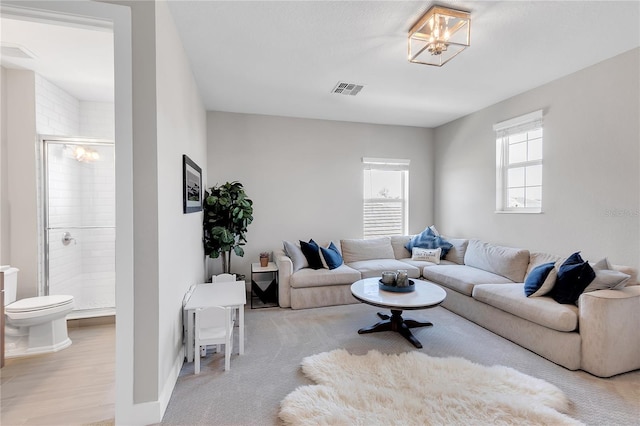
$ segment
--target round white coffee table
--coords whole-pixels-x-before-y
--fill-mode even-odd
[[[351,285],[351,292],[354,297],[363,303],[391,310],[391,315],[380,313],[376,314],[383,320],[373,325],[359,330],[358,334],[363,334],[384,331],[396,331],[412,343],[416,348],[422,348],[422,344],[412,335],[410,328],[432,326],[432,322],[423,322],[402,318],[402,310],[415,310],[432,308],[439,305],[446,298],[446,292],[440,287],[430,282],[414,279],[415,290],[407,293],[399,293],[380,290],[378,284],[379,278],[375,277],[357,281]]]

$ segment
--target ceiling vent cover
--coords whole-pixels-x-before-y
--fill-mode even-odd
[[[23,46],[15,44],[3,43],[1,45],[1,55],[7,57],[19,58],[26,59],[35,59],[36,55]]]
[[[332,91],[332,93],[338,94],[355,96],[363,89],[364,85],[355,84],[355,83],[338,82]]]

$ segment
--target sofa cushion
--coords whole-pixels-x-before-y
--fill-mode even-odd
[[[551,292],[557,280],[557,274],[559,263],[556,263],[547,276],[541,287],[532,294],[531,293],[531,297],[539,297],[547,295]]]
[[[529,250],[499,246],[473,239],[469,241],[464,260],[465,265],[470,266],[505,277],[514,282],[524,282],[524,278],[529,262]]]
[[[435,249],[428,249],[416,247],[412,248],[412,253],[411,260],[421,260],[431,262],[439,265],[441,259],[441,255],[442,249],[439,247]]]
[[[570,332],[576,330],[578,323],[578,308],[573,305],[564,305],[556,303],[551,297],[545,297],[527,298],[524,294],[524,283],[514,283],[510,284],[484,284],[475,286],[473,290],[473,298],[494,307],[542,326],[563,332]]]
[[[361,279],[361,273],[344,264],[334,269],[320,269],[316,270],[308,268],[302,269],[290,276],[290,286],[294,288],[301,288],[325,286],[350,284]]]
[[[420,269],[405,262],[394,259],[371,259],[373,260],[368,260],[353,262],[351,262],[347,265],[360,272],[362,276],[362,278],[381,277],[383,271],[396,271],[400,269],[406,270],[409,278],[420,278]]]
[[[640,284],[638,281],[638,269],[633,267],[628,266],[611,264],[613,270],[622,272],[630,276],[630,278],[627,282],[625,286],[629,286],[636,285]]]
[[[308,262],[299,244],[297,244],[287,241],[283,241],[284,250],[286,255],[292,260],[293,273],[301,269],[309,267]]]
[[[416,267],[421,271],[426,267],[434,266],[437,264],[432,262],[419,260],[413,260],[410,258],[407,258],[403,259],[397,259],[400,261]],[[441,259],[439,265],[458,265],[454,262],[452,262],[447,260]]]
[[[468,245],[469,239],[456,239],[452,238],[444,237],[452,246],[449,250],[444,258],[449,261],[453,262],[457,264],[464,264],[464,259],[465,253]]]
[[[342,255],[345,263],[349,263],[374,259],[395,259],[394,252],[391,243],[391,239],[388,237],[380,237],[382,238],[368,239],[351,239],[341,240]]]
[[[555,283],[557,273],[555,271],[555,262],[549,262],[536,267],[526,276],[524,284],[524,292],[527,297],[532,296],[536,297],[544,295],[550,291]]]
[[[405,246],[407,250],[412,251],[414,247],[425,248],[430,249],[441,248],[441,257],[444,258],[452,246],[451,244],[438,234],[430,226],[421,233],[412,237],[408,243]]]
[[[595,277],[595,272],[588,262],[583,260],[578,252],[575,252],[558,268],[557,281],[549,295],[560,304],[575,304],[586,287],[592,282]]]
[[[531,252],[529,259],[529,265],[528,265],[525,277],[526,278],[534,268],[542,264],[553,262],[555,263],[561,261],[558,265],[562,263],[566,258],[556,255],[547,253],[539,252]]]
[[[394,258],[399,260],[400,259],[411,258],[411,252],[405,247],[407,243],[411,240],[412,236],[406,235],[408,236],[391,236],[391,243],[394,253]]]
[[[299,241],[302,251],[308,262],[310,268],[315,269],[322,269],[323,267],[322,261],[320,256],[320,252],[318,244],[312,239],[308,243],[303,241]]]
[[[617,290],[623,288],[631,278],[630,275],[613,269],[607,258],[604,258],[592,266],[595,273],[595,279],[585,288],[584,293],[604,289],[613,289]]]
[[[327,248],[320,247],[321,260],[323,265],[326,269],[335,269],[344,263],[341,255],[339,251],[332,241]]]
[[[441,265],[426,266],[423,270],[423,277],[428,280],[433,281],[439,284],[457,291],[471,297],[473,287],[478,284],[497,283],[513,283],[508,279],[499,275],[466,265]]]
[[[413,236],[407,243],[404,247],[410,252],[414,246],[420,246],[416,244],[418,244],[422,242],[426,242],[440,235],[437,233],[430,227],[427,227],[420,233]]]

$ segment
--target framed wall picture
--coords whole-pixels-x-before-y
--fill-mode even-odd
[[[183,213],[190,213],[200,211],[202,210],[202,175],[201,168],[186,155],[183,155]]]

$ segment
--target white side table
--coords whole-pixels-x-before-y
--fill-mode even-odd
[[[251,263],[251,308],[278,307],[278,266],[273,262],[269,262],[267,266],[263,267],[258,263]]]

